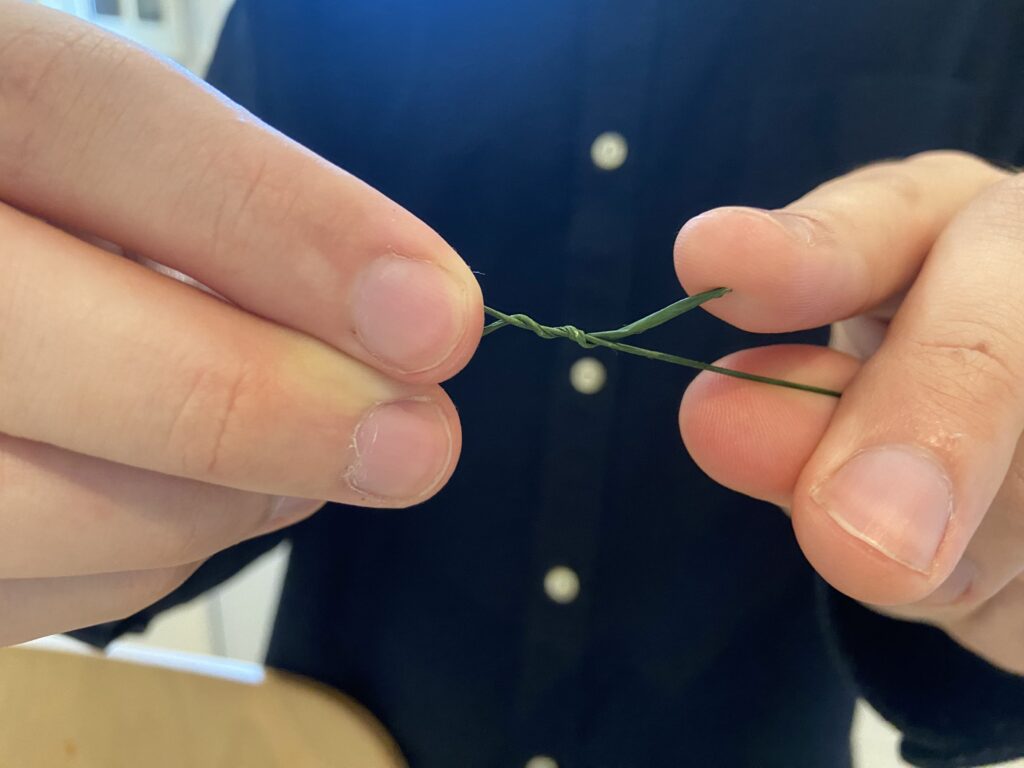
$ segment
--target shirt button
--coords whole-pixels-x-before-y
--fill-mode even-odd
[[[595,394],[601,391],[606,383],[607,375],[605,366],[596,358],[587,356],[581,358],[574,362],[570,369],[569,376],[571,385],[577,392],[588,395]]]
[[[554,602],[561,604],[568,604],[573,602],[578,596],[580,589],[580,583],[579,578],[575,571],[565,566],[555,566],[546,573],[544,579],[544,590],[547,596]]]
[[[552,758],[547,756],[539,755],[533,757],[526,763],[524,768],[558,768],[558,763]]]
[[[628,154],[628,146],[624,137],[619,132],[605,132],[596,137],[591,147],[591,159],[595,166],[602,170],[611,171],[618,169],[624,164]]]

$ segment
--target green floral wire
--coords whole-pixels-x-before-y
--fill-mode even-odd
[[[544,339],[566,338],[584,348],[603,347],[624,353],[746,380],[834,397],[840,397],[842,393],[831,389],[748,373],[678,356],[621,343],[621,339],[636,335],[661,325],[713,299],[719,298],[730,292],[729,288],[716,288],[678,301],[654,313],[615,330],[596,332],[585,332],[571,325],[555,326],[542,325],[528,316],[521,314],[510,315],[485,306],[485,313],[497,320],[485,326],[483,333],[485,337],[497,330],[510,326],[529,331]]]

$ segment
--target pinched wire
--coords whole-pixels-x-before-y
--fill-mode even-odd
[[[586,332],[572,325],[552,326],[543,325],[525,314],[507,314],[485,306],[485,313],[496,320],[484,327],[482,335],[486,336],[502,328],[511,326],[529,331],[544,339],[567,339],[586,349],[602,347],[637,356],[751,381],[834,397],[841,397],[841,392],[826,388],[748,373],[678,356],[621,343],[621,339],[636,335],[661,325],[713,299],[722,297],[729,292],[729,288],[717,288],[678,301],[654,313],[615,330],[596,332]]]

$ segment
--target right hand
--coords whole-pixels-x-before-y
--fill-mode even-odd
[[[0,0],[0,427],[0,645],[126,616],[174,589],[208,556],[242,540],[283,527],[313,513],[324,501],[397,508],[426,499],[448,480],[460,451],[461,433],[454,407],[437,384],[460,370],[475,350],[482,323],[482,298],[472,273],[444,241],[400,206],[272,130],[179,70],[86,23],[33,5]],[[225,300],[139,265],[147,259],[193,277]]]

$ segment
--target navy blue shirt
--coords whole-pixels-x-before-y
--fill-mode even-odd
[[[962,651],[937,630],[882,619],[824,590],[799,553],[786,519],[776,509],[716,486],[688,459],[678,435],[676,413],[687,371],[509,331],[487,339],[467,369],[446,386],[462,414],[465,451],[449,487],[421,507],[395,512],[331,506],[287,532],[242,545],[209,561],[179,593],[139,616],[90,634],[100,640],[143,625],[153,613],[209,587],[285,536],[294,547],[267,662],[337,686],[364,703],[392,732],[414,768],[514,768],[543,753],[563,768],[655,768],[673,766],[848,766],[848,730],[857,687],[906,731],[905,754],[926,765],[957,765],[1024,754],[1024,685]],[[363,0],[293,3],[240,0],[229,18],[209,76],[211,83],[279,129],[383,191],[440,231],[478,273],[487,303],[548,321],[603,329],[639,317],[681,296],[671,262],[672,241],[685,219],[721,203],[777,207],[859,164],[931,148],[956,147],[1002,162],[1024,161],[1024,2],[837,0],[516,0]],[[704,360],[781,337],[752,337],[695,312],[644,339],[653,347]],[[570,384],[571,367],[584,355],[598,360],[607,376],[599,392],[580,392]],[[557,603],[544,591],[544,575],[559,565],[580,579],[576,599]],[[602,169],[590,152],[596,138],[610,131],[622,137],[603,147],[628,151],[621,166]],[[824,342],[820,331],[795,338]]]

